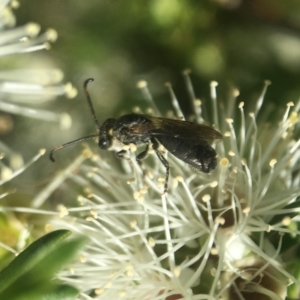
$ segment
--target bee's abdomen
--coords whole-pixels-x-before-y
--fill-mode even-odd
[[[215,150],[209,145],[207,141],[203,140],[199,141],[199,143],[195,143],[195,140],[190,141],[187,139],[183,139],[178,137],[166,136],[157,136],[158,141],[171,153],[179,159],[202,172],[207,173],[211,172],[216,168],[217,164],[217,160],[216,158],[217,154]]]

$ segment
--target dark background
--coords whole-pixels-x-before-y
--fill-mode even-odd
[[[300,47],[300,1],[260,0],[243,1],[235,0],[206,0],[202,1],[192,0],[118,1],[58,1],[20,0],[21,6],[16,12],[18,23],[23,24],[29,20],[39,23],[43,29],[55,28],[60,36],[49,54],[65,73],[68,80],[80,86],[82,78],[98,75],[97,85],[101,86],[104,79],[104,89],[111,85],[111,89],[117,86],[123,98],[127,88],[131,91],[132,85],[139,77],[146,78],[152,85],[163,85],[164,80],[171,80],[180,93],[182,86],[181,71],[186,68],[192,68],[194,77],[195,88],[200,95],[207,95],[209,80],[217,80],[222,85],[235,86],[243,91],[245,97],[250,92],[261,86],[263,79],[269,79],[274,83],[268,94],[275,103],[299,97]]]
[[[95,132],[95,128],[82,92],[82,85],[85,78],[94,77],[95,81],[89,87],[100,122],[109,117],[115,117],[137,105],[143,108],[146,104],[135,85],[138,80],[144,79],[148,81],[150,90],[158,106],[164,113],[171,108],[170,99],[164,85],[165,81],[171,81],[185,114],[192,113],[181,71],[187,68],[192,70],[192,80],[196,94],[203,102],[203,106],[209,105],[209,81],[214,80],[219,81],[218,94],[221,100],[226,99],[231,88],[236,86],[240,91],[239,101],[244,101],[246,106],[254,102],[261,89],[266,78],[273,81],[267,92],[266,101],[281,109],[289,101],[297,101],[300,95],[299,77],[300,73],[300,0],[247,0],[204,0],[104,1],[60,0],[45,1],[37,0],[20,0],[20,7],[15,11],[18,26],[31,22],[38,22],[44,31],[53,27],[58,33],[58,40],[53,44],[51,51],[41,51],[22,55],[23,65],[34,65],[38,56],[42,67],[59,68],[65,73],[65,82],[71,81],[78,89],[79,93],[75,99],[67,100],[62,97],[45,108],[52,111],[69,113],[74,121],[70,131],[61,131],[58,125],[14,116],[14,129],[11,135],[3,137],[4,141],[23,154],[26,160],[33,156],[40,147],[51,149],[55,146]],[[33,177],[38,178],[38,187],[48,180],[54,172],[72,161],[81,148],[75,147],[61,151],[57,156],[58,164],[52,164],[46,155],[35,167],[27,171],[24,186],[32,185],[31,172]]]

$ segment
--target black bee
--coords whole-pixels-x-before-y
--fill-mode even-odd
[[[146,144],[146,149],[136,156],[136,160],[142,168],[142,160],[148,155],[150,144],[157,156],[166,168],[166,173],[164,189],[164,194],[168,188],[169,169],[170,167],[168,162],[159,149],[160,144],[176,157],[200,171],[206,173],[213,171],[217,165],[216,152],[209,144],[207,140],[222,139],[222,134],[214,129],[208,126],[191,122],[177,120],[132,113],[123,116],[117,119],[109,118],[102,125],[98,122],[90,96],[87,90],[87,84],[94,80],[90,78],[85,81],[84,85],[84,89],[87,99],[94,121],[99,133],[84,137],[64,144],[53,149],[50,153],[50,159],[54,162],[53,153],[63,148],[77,143],[81,141],[97,137],[99,138],[98,144],[101,149],[108,150],[113,147],[114,141],[118,142],[125,145],[133,144],[138,145]],[[126,150],[117,151],[117,157],[124,158]]]

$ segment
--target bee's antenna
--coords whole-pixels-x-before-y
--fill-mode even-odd
[[[62,145],[58,146],[51,151],[50,154],[50,160],[53,162],[55,162],[53,155],[55,152],[61,149],[78,143],[82,141],[96,137],[98,137],[98,134],[95,134],[88,136],[77,139],[73,141],[71,141]]]
[[[94,122],[98,130],[100,131],[101,126],[96,116],[96,115],[91,99],[90,95],[88,91],[87,87],[89,83],[94,81],[94,79],[93,78],[89,78],[85,80],[84,85],[84,90],[89,107],[91,111],[91,113],[94,119]]]
[[[85,80],[83,88],[86,96],[91,113],[94,119],[94,122],[98,130],[100,131],[101,127],[101,126],[96,116],[95,112],[87,87],[90,82],[94,81],[94,79],[92,78],[88,78],[90,79]],[[92,135],[86,136],[64,144],[56,147],[50,153],[50,160],[54,162],[55,162],[54,158],[53,156],[55,152],[61,149],[78,143],[85,140],[97,137],[100,135],[98,134],[94,134]]]

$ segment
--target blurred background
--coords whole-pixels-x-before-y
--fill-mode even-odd
[[[39,23],[44,29],[52,27],[58,31],[59,37],[48,54],[63,71],[67,78],[80,87],[84,78],[92,76],[97,80],[93,89],[100,103],[104,103],[106,98],[113,94],[115,99],[113,104],[124,105],[123,100],[129,98],[137,78],[147,79],[154,93],[167,80],[171,80],[181,99],[184,103],[184,94],[181,90],[184,86],[180,71],[186,68],[192,68],[196,91],[199,96],[206,96],[209,80],[216,80],[222,85],[237,86],[246,95],[261,85],[264,79],[270,79],[274,84],[268,93],[273,102],[279,102],[285,99],[298,97],[300,88],[298,83],[300,68],[300,3],[296,0],[281,1],[277,0],[179,0],[123,1],[93,1],[83,2],[79,0],[53,1],[20,0],[21,7],[16,11],[18,24],[24,24],[29,20]]]
[[[131,111],[136,105],[144,109],[148,106],[140,91],[135,87],[138,80],[146,80],[155,102],[164,116],[172,106],[165,82],[170,80],[185,115],[192,114],[192,109],[182,71],[188,68],[192,70],[191,77],[196,96],[201,99],[203,109],[210,106],[209,83],[213,80],[218,82],[218,100],[226,102],[233,87],[241,90],[237,102],[244,101],[246,106],[253,106],[266,78],[272,82],[266,94],[266,103],[281,112],[289,101],[297,102],[300,96],[300,0],[154,0],[132,1],[100,0],[96,1],[70,0],[19,0],[19,8],[14,0],[9,2],[14,6],[13,13],[16,17],[16,27],[32,22],[40,24],[41,34],[51,27],[57,31],[58,38],[49,51],[45,50],[18,55],[0,56],[0,74],[13,70],[61,70],[64,74],[63,83],[71,82],[78,89],[78,96],[69,100],[64,94],[53,101],[44,101],[42,97],[33,105],[28,98],[20,103],[20,107],[27,106],[51,112],[71,115],[72,125],[62,128],[60,122],[50,122],[40,119],[35,119],[0,111],[0,164],[0,182],[4,175],[9,156],[16,153],[22,162],[28,162],[42,148],[47,148],[47,153],[19,176],[0,185],[1,209],[6,206],[30,207],[35,196],[46,188],[63,169],[70,165],[83,149],[79,145],[56,152],[56,164],[49,161],[49,151],[56,146],[95,132],[95,127],[82,90],[84,80],[92,76],[96,80],[88,86],[100,123],[110,117],[116,117]],[[43,232],[47,217],[28,213],[13,213],[3,210],[0,214],[0,242],[19,250]],[[44,206],[55,210],[57,203],[74,204],[80,191],[68,187],[68,181],[51,194],[51,199],[46,201]],[[2,245],[0,249],[0,268],[7,263]],[[0,101],[9,100],[10,95],[0,90]],[[33,78],[24,75],[20,82],[34,82]],[[0,86],[10,78],[0,77]],[[92,146],[98,151],[96,144],[89,140]],[[5,131],[1,128],[4,119]],[[8,28],[0,28],[4,33]],[[7,192],[12,194],[2,198]]]
[[[196,94],[203,102],[203,106],[209,103],[209,81],[214,80],[219,82],[218,93],[221,100],[226,99],[232,86],[238,88],[240,92],[239,101],[244,101],[246,106],[255,100],[261,89],[265,79],[271,80],[272,84],[267,92],[266,101],[281,108],[289,101],[297,101],[300,95],[300,0],[182,0],[120,1],[104,0],[100,1],[62,0],[43,1],[37,0],[20,0],[20,7],[14,11],[19,26],[33,21],[41,25],[43,31],[53,27],[58,33],[58,38],[49,51],[41,51],[25,54],[9,60],[2,58],[1,65],[9,68],[22,67],[54,69],[59,68],[65,73],[64,81],[72,83],[78,90],[78,96],[70,100],[63,96],[49,104],[41,104],[40,108],[60,113],[67,112],[72,118],[72,127],[68,130],[61,130],[58,124],[29,119],[21,116],[12,115],[13,129],[0,137],[4,142],[23,154],[25,161],[34,155],[38,149],[45,147],[48,151],[55,146],[95,132],[93,121],[86,104],[82,89],[83,81],[91,76],[96,79],[89,87],[100,122],[109,117],[116,117],[136,106],[145,106],[141,92],[136,89],[136,81],[143,79],[147,80],[152,96],[163,114],[171,107],[170,99],[164,84],[167,80],[171,82],[184,112],[188,114],[192,112],[181,71],[189,67],[192,71],[191,76]],[[29,199],[48,182],[56,171],[69,164],[81,150],[80,146],[74,147],[58,152],[56,165],[50,162],[47,155],[17,179],[9,184],[20,188]]]

